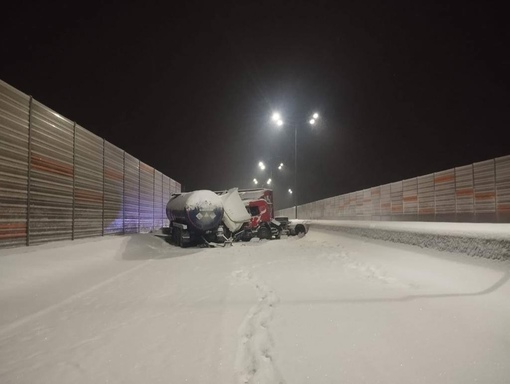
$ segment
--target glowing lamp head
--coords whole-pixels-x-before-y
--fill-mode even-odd
[[[276,121],[280,121],[281,119],[281,117],[280,113],[276,112],[275,111],[272,115],[272,120],[278,122]]]

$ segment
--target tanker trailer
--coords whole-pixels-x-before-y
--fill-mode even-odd
[[[211,191],[207,190],[200,190],[191,192],[173,195],[167,204],[166,210],[167,216],[170,221],[170,230],[172,241],[177,245],[183,247],[191,243],[200,242],[200,240],[204,240],[208,242],[223,238],[223,228],[221,224],[223,219],[224,211],[222,200],[218,195]]]

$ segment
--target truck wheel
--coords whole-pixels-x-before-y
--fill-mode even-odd
[[[265,227],[260,227],[257,232],[257,237],[258,235],[259,239],[270,239],[271,237],[271,232],[269,228]]]
[[[181,246],[182,248],[182,234],[180,229],[174,227],[173,229],[172,236],[174,243],[177,246]]]
[[[295,232],[298,237],[301,238],[306,234],[306,230],[304,226],[305,225],[299,224],[295,226]]]

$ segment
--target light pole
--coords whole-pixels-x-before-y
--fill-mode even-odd
[[[298,217],[297,194],[298,189],[297,182],[297,172],[298,174],[297,159],[298,140],[297,137],[298,127],[299,121],[294,121],[289,123],[294,126],[294,191],[291,189],[289,189],[289,193],[293,195],[294,199],[295,215],[296,220]],[[282,118],[280,113],[274,112],[272,116],[272,120],[279,126],[283,126],[284,122]],[[316,112],[309,116],[308,123],[313,126],[316,125],[320,115]]]

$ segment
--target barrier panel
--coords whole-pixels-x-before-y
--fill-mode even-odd
[[[33,99],[30,120],[30,146],[29,181],[30,186],[28,198],[29,210],[28,242],[32,244],[73,238],[73,211],[74,161],[74,134],[75,126],[73,122],[61,116]]]
[[[124,151],[106,141],[104,143],[104,201],[103,222],[104,234],[124,234],[124,213],[123,207],[124,185]]]
[[[386,220],[415,221],[490,222],[510,223],[510,155],[493,159],[388,184],[325,199],[297,206],[298,219]],[[276,216],[285,216],[295,219],[295,206],[274,212]]]
[[[156,229],[169,224],[166,217],[165,208],[171,194],[181,192],[181,185],[177,182],[89,131],[0,80],[0,247],[37,244],[46,242],[112,234],[134,233]]]
[[[495,159],[496,171],[496,178],[497,214],[500,221],[510,221],[510,156],[507,156]]]
[[[140,161],[140,198],[139,202],[140,218],[139,225],[142,232],[150,231],[154,224],[153,220],[154,202],[154,169]]]
[[[153,218],[154,222],[153,224],[154,228],[159,228],[163,227],[164,223],[164,217],[166,214],[163,208],[164,204],[163,203],[163,176],[161,172],[155,170],[154,177],[154,197],[153,214]]]
[[[1,197],[0,222],[0,244],[7,246],[13,246],[26,244],[27,238],[27,205],[29,152],[28,148],[29,138],[29,114],[31,99],[8,85],[0,81],[0,193]]]
[[[99,236],[103,234],[103,222],[104,182],[103,178],[104,158],[104,144],[102,139],[76,124],[75,136],[74,187],[74,238],[80,238],[94,236]]]

